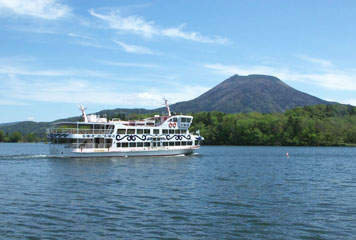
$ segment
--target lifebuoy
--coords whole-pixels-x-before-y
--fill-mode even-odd
[[[169,123],[169,128],[172,128],[172,123]]]
[[[174,129],[176,127],[176,123],[174,121],[173,125]]]

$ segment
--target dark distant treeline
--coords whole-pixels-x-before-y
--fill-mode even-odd
[[[33,133],[29,133],[23,136],[21,132],[17,131],[14,132],[10,134],[7,132],[5,135],[4,133],[1,129],[0,132],[0,142],[38,142],[45,141],[45,138],[39,136]]]
[[[195,117],[189,131],[194,132],[200,129],[200,134],[206,139],[202,144],[213,145],[241,145],[296,146],[356,146],[356,107],[346,105],[336,104],[334,105],[319,105],[300,107],[281,113],[263,114],[254,112],[250,113],[228,114],[217,112],[204,112],[189,114]],[[50,124],[46,123],[22,122],[22,123],[4,127],[0,131],[0,142],[35,142],[46,141],[46,129]],[[154,113],[149,114],[121,113],[116,113],[107,117],[110,118],[119,118],[123,120],[132,119],[141,119],[154,115]]]
[[[49,126],[50,128],[50,123],[46,122],[42,122],[24,121],[25,122],[21,122],[10,124],[8,124],[0,126],[0,142],[45,142],[47,134],[46,135],[46,130]]]
[[[333,105],[318,105],[296,108],[283,113],[263,114],[259,113],[233,114],[226,114],[219,112],[204,112],[193,114],[194,118],[193,124],[191,131],[200,130],[200,134],[205,138],[204,144],[217,145],[245,145],[310,146],[356,146],[356,107],[346,105],[337,104]]]

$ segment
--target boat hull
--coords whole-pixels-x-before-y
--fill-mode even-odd
[[[54,157],[65,157],[82,158],[91,157],[89,158],[102,157],[140,157],[151,156],[149,157],[156,156],[166,156],[187,155],[191,154],[200,147],[174,148],[149,148],[138,150],[140,149],[127,149],[126,151],[120,150],[122,151],[107,149],[73,149],[58,145],[50,148],[50,155]]]

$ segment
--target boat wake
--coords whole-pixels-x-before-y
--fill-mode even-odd
[[[178,154],[178,155],[164,156],[165,157],[184,157],[187,155],[183,154]]]
[[[18,160],[29,159],[33,159],[46,158],[50,157],[50,155],[42,154],[30,154],[32,155],[26,154],[20,154],[18,155],[0,155],[0,160]]]

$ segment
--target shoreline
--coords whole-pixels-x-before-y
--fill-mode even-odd
[[[238,147],[352,147],[356,147],[356,144],[352,144],[334,145],[321,145],[317,146],[311,145],[237,145],[221,144],[209,145],[211,144],[207,145],[201,145],[201,147],[208,146],[212,146],[214,147],[219,146]],[[48,144],[48,142],[0,142],[0,144],[25,144],[23,143],[30,144]]]

